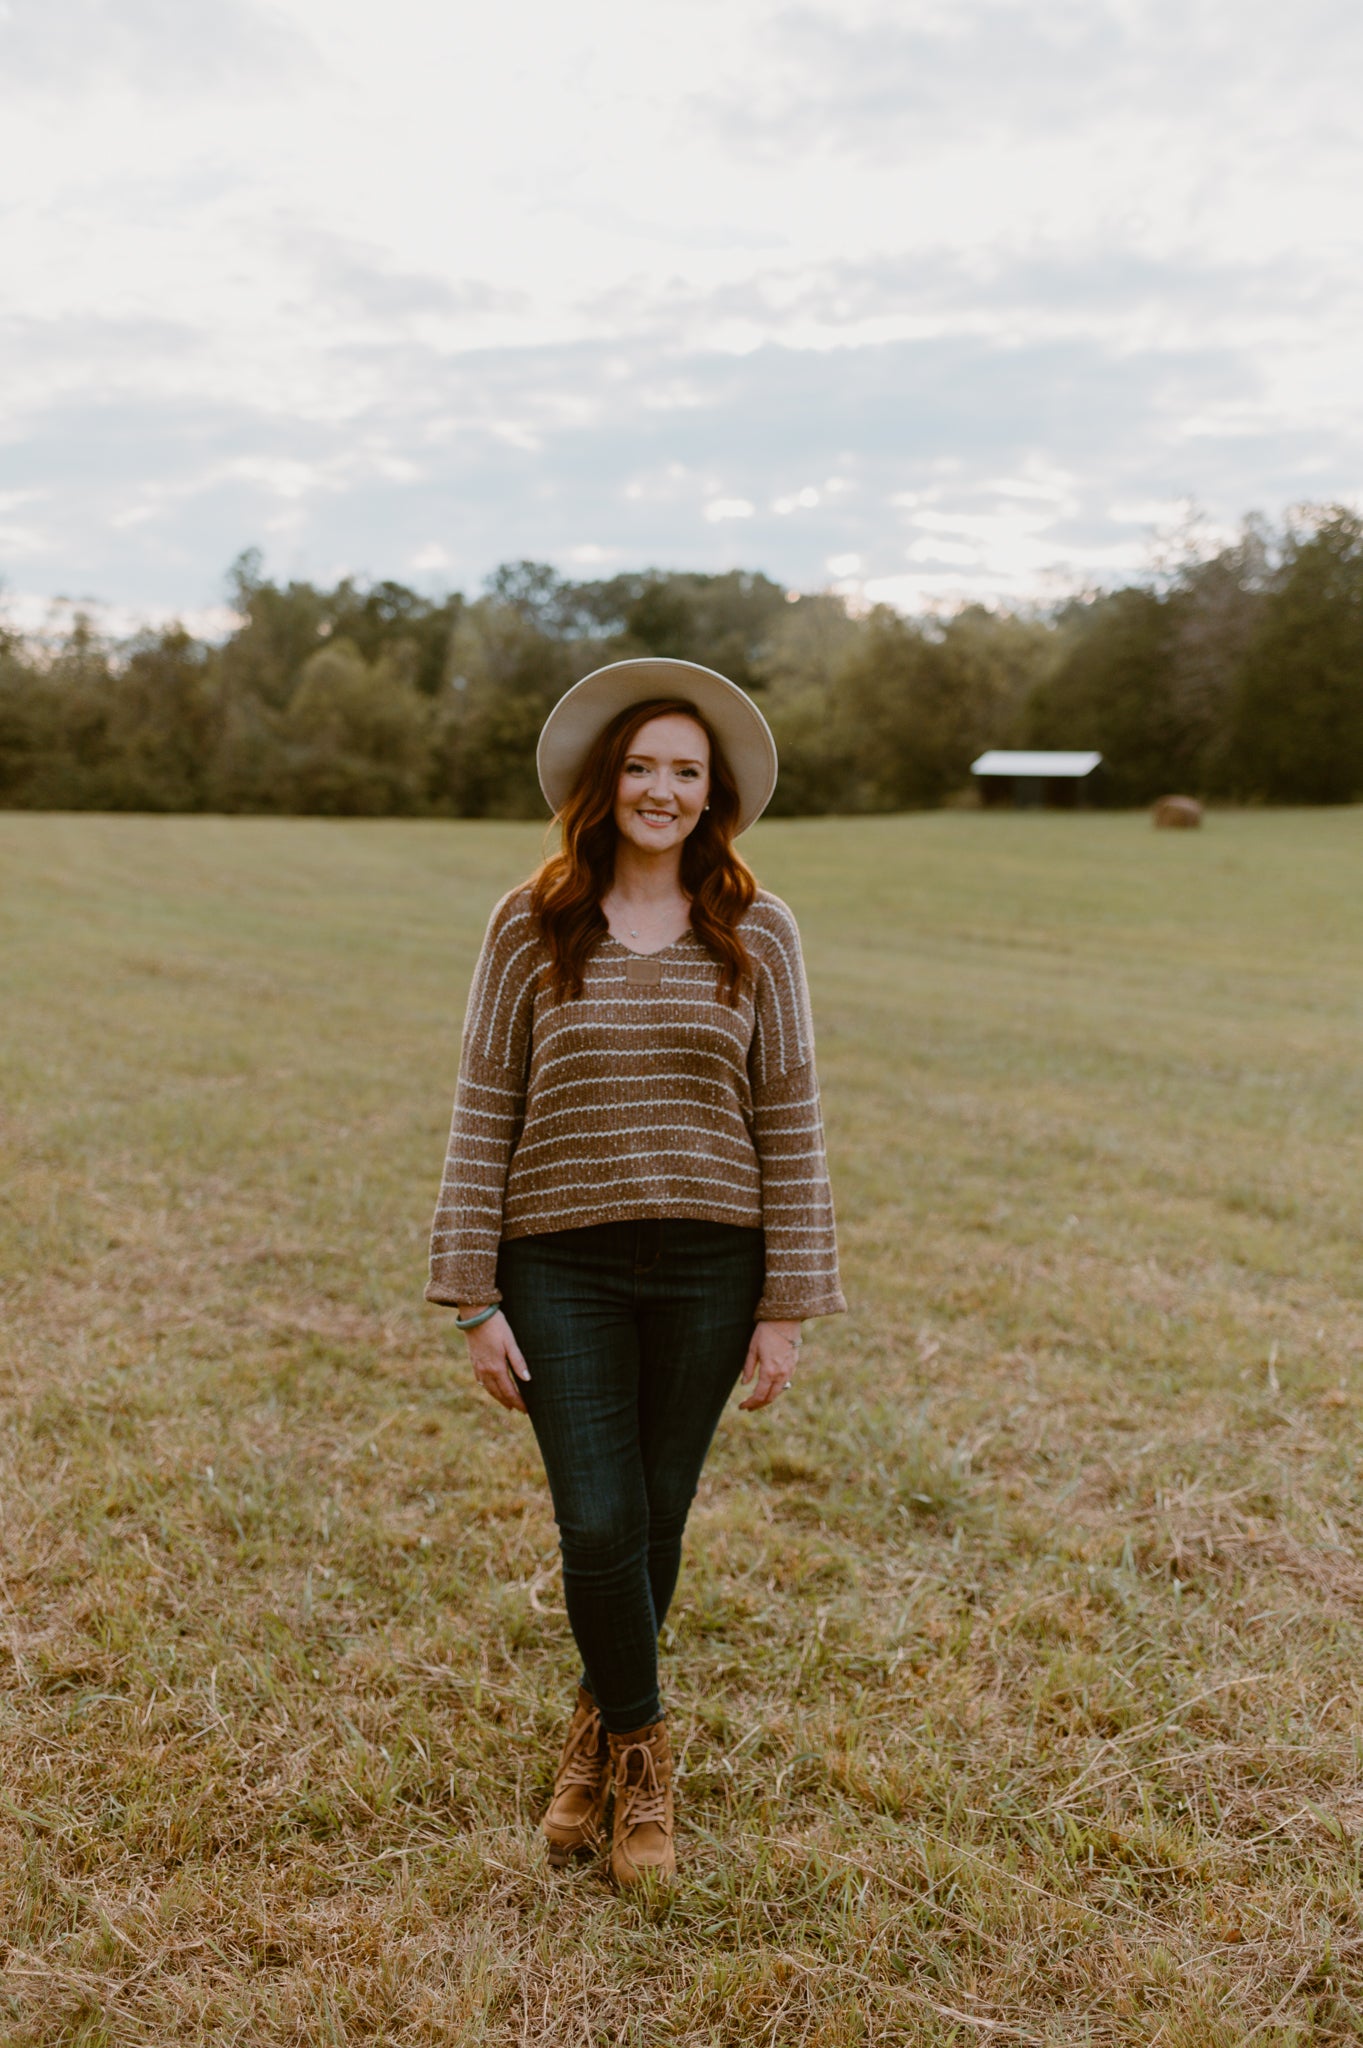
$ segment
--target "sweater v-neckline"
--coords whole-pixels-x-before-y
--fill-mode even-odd
[[[653,951],[647,952],[630,947],[607,931],[607,941],[632,958],[657,959],[695,939],[694,928],[689,925],[679,938]]]

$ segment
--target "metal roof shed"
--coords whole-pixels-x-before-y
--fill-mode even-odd
[[[1102,763],[1102,754],[1092,751],[990,750],[983,753],[972,763],[971,774],[978,778],[982,801],[990,806],[1081,808],[1090,796],[1090,779]]]

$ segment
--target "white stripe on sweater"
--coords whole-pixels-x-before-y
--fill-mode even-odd
[[[745,1147],[745,1163],[756,1168],[756,1161],[745,1131],[742,1139],[728,1132],[715,1132],[710,1125],[670,1121],[661,1135],[662,1150],[656,1142],[649,1152],[620,1154],[610,1149],[608,1157],[652,1157],[665,1163],[673,1157],[714,1157],[706,1150],[678,1151],[671,1142],[675,1133],[690,1133],[712,1138],[715,1143]],[[579,1134],[583,1140],[605,1139],[612,1145],[621,1138],[659,1135],[647,1124],[632,1125],[620,1123],[605,1131],[583,1129]],[[524,1136],[516,1146],[511,1169],[516,1173],[528,1153],[552,1147],[563,1153],[564,1139],[550,1136],[527,1143]],[[584,1147],[570,1146],[570,1155]]]
[[[673,1182],[686,1182],[705,1187],[717,1185],[735,1187],[734,1183],[719,1182],[714,1174],[665,1173],[654,1175],[641,1175],[637,1173],[595,1175],[586,1179],[560,1181],[533,1191],[533,1198],[546,1200],[561,1191],[618,1184],[646,1188],[657,1184],[666,1185]],[[531,1192],[521,1196],[509,1186],[507,1196],[508,1209],[514,1201],[532,1200]],[[740,1182],[738,1186],[748,1193],[748,1185]]]
[[[707,1200],[707,1208],[721,1208],[743,1218],[745,1223],[753,1227],[760,1227],[754,1207],[750,1204],[732,1203],[717,1199]],[[546,1218],[575,1214],[599,1214],[600,1204],[595,1202],[560,1205],[544,1212]],[[539,1227],[547,1229],[553,1226],[547,1221]],[[679,1220],[708,1220],[704,1218],[692,1218],[684,1217]],[[686,1196],[667,1199],[690,1200]],[[604,1222],[617,1218],[602,1218]]]
[[[472,1033],[476,1037],[485,1009],[488,1014],[488,1023],[484,1041],[484,1057],[492,1058],[491,1043],[506,982],[517,960],[526,953],[534,950],[537,942],[532,938],[524,942],[513,951],[506,961],[495,993],[488,1003],[486,989],[480,992],[479,1006]],[[523,987],[510,1007],[513,1025],[520,998],[524,993]],[[509,1026],[508,1033],[506,1064],[510,1059],[511,1030]]]
[[[630,1111],[669,1107],[703,1108],[710,1113],[733,1118],[746,1133],[748,1124],[740,1111],[729,1104],[698,1101],[690,1097],[645,1097],[636,1102],[573,1103],[552,1110],[534,1109],[526,1120],[525,1131],[527,1135],[546,1121],[567,1116],[582,1119],[595,1113],[612,1119],[611,1129],[625,1128],[615,1120]],[[673,1128],[669,1123],[664,1128]]]
[[[726,1064],[723,1077],[675,1070],[666,1070],[644,1074],[609,1074],[595,1075],[577,1080],[559,1081],[546,1086],[539,1085],[540,1077],[536,1077],[535,1097],[537,1102],[558,1093],[588,1087],[594,1092],[607,1086],[646,1087],[658,1082],[691,1082],[698,1088],[723,1088],[730,1084],[734,1070]],[[621,1103],[622,1108],[631,1106]]]

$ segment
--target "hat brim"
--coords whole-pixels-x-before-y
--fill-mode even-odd
[[[739,794],[738,833],[748,829],[767,807],[776,786],[778,763],[775,742],[763,714],[747,694],[721,674],[691,662],[662,656],[624,660],[594,671],[570,688],[549,713],[537,746],[537,773],[545,798],[557,814],[574,790],[597,736],[616,715],[630,705],[658,697],[683,698],[693,703],[714,731]]]

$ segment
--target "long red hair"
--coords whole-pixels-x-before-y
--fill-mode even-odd
[[[561,847],[547,858],[530,881],[531,909],[548,952],[550,983],[560,1001],[580,997],[588,955],[609,930],[600,902],[613,883],[617,837],[614,809],[620,776],[636,735],[652,718],[684,714],[706,732],[710,750],[709,805],[682,844],[680,884],[690,899],[692,929],[719,963],[719,994],[728,1003],[736,1002],[741,982],[752,974],[752,961],[736,927],[756,896],[756,878],[732,845],[741,803],[738,790],[713,729],[692,703],[680,698],[659,698],[628,706],[609,721],[595,740],[573,791],[559,812]]]

